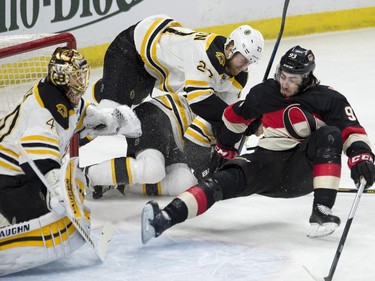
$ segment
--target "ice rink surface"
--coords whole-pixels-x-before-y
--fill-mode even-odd
[[[111,191],[98,201],[88,198],[92,210],[93,232],[94,239],[98,238],[99,232],[105,221],[110,220],[115,228],[113,239],[109,247],[107,259],[104,263],[100,263],[91,248],[86,245],[68,257],[52,263],[2,278],[1,281],[10,280],[28,280],[48,281],[55,280],[101,280],[144,281],[148,280],[163,281],[216,281],[229,280],[264,281],[308,281],[313,279],[304,268],[308,268],[315,276],[322,277],[327,276],[354,198],[355,193],[339,193],[333,210],[335,214],[341,217],[342,225],[333,235],[318,239],[311,239],[306,236],[312,203],[312,195],[294,199],[275,199],[256,196],[234,199],[217,203],[203,215],[175,226],[156,239],[152,240],[146,245],[142,245],[140,233],[140,217],[143,205],[152,198],[128,193],[125,198],[116,191]],[[331,85],[347,97],[361,123],[367,130],[374,148],[375,140],[375,28],[282,39],[270,76],[272,75],[281,55],[291,47],[298,44],[305,48],[311,48],[316,56],[317,67],[315,73],[323,85]],[[363,194],[334,276],[335,281],[375,281],[375,194]],[[250,87],[262,80],[275,41],[267,41],[264,56],[261,63],[251,71]],[[353,187],[346,163],[347,158],[343,157],[342,187]],[[163,207],[171,201],[171,197],[155,198]],[[92,71],[91,84],[101,75],[101,69]]]

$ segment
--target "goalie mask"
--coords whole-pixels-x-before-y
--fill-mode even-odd
[[[78,105],[78,104],[88,85],[90,70],[86,60],[79,52],[73,49],[66,47],[58,47],[54,52],[48,65],[48,76],[50,81],[55,85],[63,87],[64,90],[67,97],[74,106]]]
[[[229,37],[228,37],[224,46],[225,48],[232,42],[233,46],[229,55],[226,59],[230,59],[236,52],[240,52],[250,63],[257,63],[261,58],[264,47],[264,40],[262,35],[259,31],[254,29],[248,25],[243,25],[232,31]]]

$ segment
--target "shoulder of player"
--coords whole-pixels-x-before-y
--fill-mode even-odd
[[[210,62],[215,69],[220,75],[224,74],[226,58],[224,52],[224,45],[226,41],[225,37],[217,34],[211,33],[206,38],[206,45],[205,47],[207,56]]]
[[[325,85],[318,85],[307,89],[307,92],[309,92],[309,94],[313,94],[318,95],[322,97],[324,97],[328,99],[346,99],[345,96],[333,88],[333,87]]]
[[[47,109],[59,125],[66,129],[69,127],[69,116],[74,114],[74,110],[72,106],[69,101],[63,93],[56,87],[47,82],[43,78],[34,88],[34,92],[35,98],[40,107]]]

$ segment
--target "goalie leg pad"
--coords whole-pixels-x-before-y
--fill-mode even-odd
[[[57,260],[71,253],[81,247],[85,242],[74,226],[68,218],[52,212],[42,216],[42,217],[25,222],[0,228],[0,276],[2,276],[32,268]]]

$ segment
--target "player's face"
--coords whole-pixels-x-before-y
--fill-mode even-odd
[[[298,74],[293,74],[282,71],[281,71],[279,79],[280,86],[281,90],[281,94],[285,97],[290,97],[298,93],[300,85],[302,84],[302,75]]]
[[[248,68],[251,63],[249,60],[244,57],[241,53],[237,52],[233,54],[233,55],[227,62],[226,66],[226,70],[227,74],[231,76],[235,76],[239,74],[239,73],[243,71],[247,71]]]

